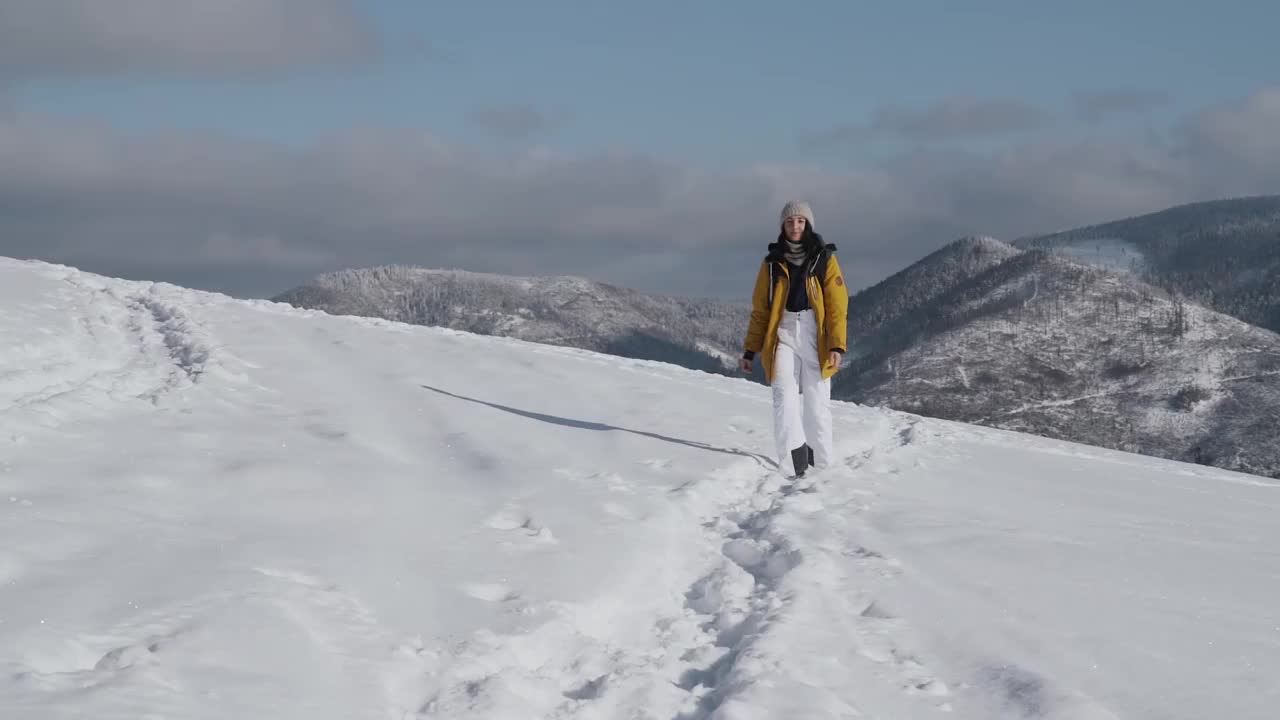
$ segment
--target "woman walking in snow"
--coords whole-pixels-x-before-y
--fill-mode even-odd
[[[781,212],[781,230],[761,264],[752,295],[752,309],[741,366],[742,372],[751,373],[755,357],[759,354],[765,377],[772,389],[774,435],[780,468],[790,459],[796,476],[803,476],[807,466],[824,467],[832,461],[832,429],[830,403],[830,379],[839,368],[846,349],[848,293],[835,254],[836,246],[826,243],[813,227],[813,213],[807,202],[788,201]]]

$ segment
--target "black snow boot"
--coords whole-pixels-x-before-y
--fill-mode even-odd
[[[815,465],[815,456],[812,447],[806,445],[808,452],[807,464],[811,467]]]
[[[795,471],[795,478],[803,477],[809,464],[810,451],[807,445],[803,445],[791,451],[792,458]]]

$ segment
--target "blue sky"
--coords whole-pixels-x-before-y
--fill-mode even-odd
[[[701,288],[693,275],[669,282],[682,254],[719,253],[727,241],[715,215],[803,194],[827,202],[828,230],[856,243],[861,202],[884,208],[884,194],[947,197],[946,202],[904,217],[877,217],[861,284],[867,284],[963,232],[1028,233],[1217,194],[1272,191],[1270,171],[1234,182],[1188,176],[1172,165],[1212,144],[1216,163],[1234,152],[1222,142],[1243,142],[1235,128],[1261,126],[1277,78],[1272,37],[1280,12],[1272,2],[1192,3],[861,2],[429,3],[404,0],[231,1],[217,22],[192,22],[150,0],[95,5],[87,0],[17,0],[9,35],[0,27],[0,68],[0,112],[9,107],[12,134],[42,121],[117,150],[122,191],[141,170],[121,144],[228,142],[230,157],[281,157],[271,172],[297,172],[294,152],[331,159],[331,148],[404,141],[415,162],[372,180],[389,185],[373,204],[414,192],[402,183],[434,173],[458,174],[487,163],[487,172],[449,187],[469,187],[478,212],[500,212],[517,198],[539,198],[556,211],[590,215],[597,209],[557,195],[605,186],[634,187],[655,197],[650,229],[635,210],[599,221],[606,233],[623,226],[606,260],[562,263],[518,249],[541,242],[552,255],[583,258],[577,241],[561,241],[564,223],[512,215],[481,234],[504,253],[466,257],[427,241],[404,250],[406,227],[375,229],[364,239],[382,249],[363,256],[331,238],[309,251],[325,217],[258,220],[260,208],[226,205],[221,216],[202,216],[190,264],[262,253],[290,266],[245,294],[318,270],[376,260],[468,265],[474,269],[539,274],[562,269],[655,290],[734,295],[733,285]],[[1022,210],[993,203],[971,218],[944,216],[956,192],[933,185],[1048,157],[1092,157],[1099,165],[1072,170],[1116,190],[1082,205],[1077,198],[1021,198]],[[1122,144],[1142,174],[1173,177],[1161,187],[1125,187],[1103,145]],[[722,236],[696,248],[663,222],[684,217],[695,232]],[[763,210],[756,217],[723,219],[739,235],[773,221]],[[552,169],[513,178],[504,168],[542,163],[545,153],[560,159]],[[426,238],[462,222],[416,216]],[[665,246],[622,261],[646,233]],[[1008,198],[1013,180],[1000,180],[983,198]],[[239,235],[231,253],[212,249],[224,235]],[[690,193],[687,206],[657,206],[678,192]],[[97,255],[65,251],[65,259],[104,263]],[[755,261],[752,249],[732,264],[739,272]],[[69,249],[66,228],[44,233]],[[1245,115],[1207,124],[1214,112]],[[1026,211],[1031,204],[1052,208],[1039,217]],[[325,29],[301,32],[304,21]],[[482,197],[496,183],[504,193]],[[163,267],[182,266],[177,253]]]
[[[32,80],[20,85],[16,98],[26,106],[64,115],[103,118],[130,130],[201,129],[285,143],[307,142],[352,125],[424,127],[467,143],[493,140],[470,119],[476,109],[525,105],[548,116],[547,140],[570,150],[620,146],[663,155],[719,162],[823,158],[824,152],[797,154],[797,136],[863,120],[884,104],[924,105],[948,96],[1007,97],[1067,110],[1074,94],[1120,89],[1167,92],[1171,102],[1140,117],[1142,122],[1167,122],[1177,110],[1237,96],[1274,79],[1273,43],[1280,7],[1264,1],[1209,7],[1192,3],[897,2],[893,3],[657,2],[422,3],[411,0],[366,0],[358,5],[385,35],[387,58],[363,67],[314,69],[284,78],[161,79],[158,72],[125,76]]]

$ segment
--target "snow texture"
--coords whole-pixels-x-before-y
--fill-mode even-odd
[[[1280,555],[1280,484],[1249,475],[843,403],[834,407],[838,462],[794,483],[771,462],[768,390],[746,380],[576,349],[232,299],[170,286],[108,279],[53,265],[0,259],[0,636],[0,717],[9,718],[622,718],[668,720],[752,720],[758,718],[1265,719],[1280,707]]]

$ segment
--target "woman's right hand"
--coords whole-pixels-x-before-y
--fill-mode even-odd
[[[742,358],[740,362],[740,367],[741,371],[748,374],[752,372],[753,365],[752,360],[746,358]]]

